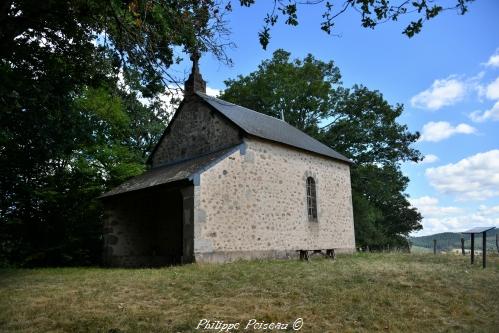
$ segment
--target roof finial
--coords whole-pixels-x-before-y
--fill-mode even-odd
[[[196,49],[191,53],[190,60],[191,60],[193,64],[193,68],[192,71],[196,71],[199,72],[199,68],[198,63],[200,58],[200,54],[198,50]]]
[[[196,48],[191,54],[190,58],[192,62],[192,71],[188,79],[185,83],[185,96],[192,95],[197,91],[204,93],[206,93],[206,83],[203,79],[200,73],[198,61],[199,63],[200,53]]]

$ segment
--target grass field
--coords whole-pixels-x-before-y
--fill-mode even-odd
[[[417,246],[412,245],[414,246],[411,246],[411,252],[415,254],[422,254],[433,253],[433,249],[431,248],[429,248]]]
[[[455,255],[391,254],[358,254],[350,256],[339,256],[337,260],[315,259],[309,263],[292,260],[239,262],[221,265],[206,265],[196,264],[164,269],[116,269],[82,268],[38,269],[29,270],[13,269],[0,270],[0,332],[218,332],[219,330],[195,330],[199,322],[203,318],[231,323],[241,322],[238,332],[264,331],[244,328],[249,320],[254,318],[259,322],[292,323],[298,318],[303,318],[302,332],[498,332],[499,326],[499,256],[491,255],[488,268],[484,270],[478,265],[471,267],[467,258]]]

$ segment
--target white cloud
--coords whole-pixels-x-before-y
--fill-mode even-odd
[[[489,207],[485,205],[480,205],[479,207],[478,214],[482,216],[491,216],[495,215],[499,216],[499,205]]]
[[[486,91],[486,97],[490,99],[495,100],[499,99],[499,77],[497,77],[496,80],[495,80],[488,85],[487,84]]]
[[[473,212],[468,212],[464,209],[460,207],[448,206],[440,206],[438,198],[425,196],[419,198],[409,199],[412,206],[417,208],[421,213],[423,217],[423,230],[416,233],[419,234],[431,234],[445,232],[461,232],[476,226],[490,226],[499,225],[499,205],[490,207],[482,205]]]
[[[434,168],[428,168],[425,173],[431,185],[440,192],[456,196],[456,200],[482,200],[497,196],[499,195],[499,151],[498,149],[470,156],[454,164],[449,164]]]
[[[426,235],[445,232],[462,232],[468,229],[478,226],[492,226],[499,225],[499,215],[491,216],[484,216],[476,213],[452,216],[436,218],[437,217],[428,218],[424,218],[422,223],[423,225],[423,230],[417,233],[421,235],[424,234]]]
[[[432,234],[442,232],[451,231],[464,230],[466,221],[463,221],[460,217],[464,212],[463,208],[451,206],[439,206],[439,201],[436,197],[424,196],[419,198],[409,199],[412,206],[417,208],[423,217],[423,229],[415,234]]]
[[[176,86],[171,86],[166,92],[157,96],[158,101],[160,102],[162,107],[172,113],[176,110],[179,104],[178,102],[183,99],[183,93],[181,89]],[[206,94],[212,96],[217,97],[220,93],[220,89],[218,89],[207,86],[206,89]],[[139,101],[144,105],[151,105],[155,100],[150,98],[145,98],[139,95]],[[124,83],[123,79],[121,74],[121,79]],[[118,74],[119,78],[120,80],[120,74]]]
[[[466,93],[466,83],[455,76],[450,76],[447,78],[434,81],[431,87],[423,91],[412,97],[410,101],[412,106],[414,107],[433,110],[437,110],[445,106],[451,105],[463,99]]]
[[[476,75],[466,79],[466,86],[468,91],[475,91],[480,102],[482,101],[483,97],[485,97],[486,93],[486,89],[482,83],[481,81],[482,81],[485,75],[485,71],[481,71]]]
[[[458,214],[463,212],[462,208],[452,206],[442,207],[438,205],[439,201],[436,197],[424,196],[419,198],[409,199],[412,206],[417,208],[425,218],[438,217]]]
[[[481,112],[483,111],[476,111],[472,112],[469,116],[472,121],[477,122],[483,122],[487,120],[498,121],[499,121],[499,101],[497,101],[493,106],[491,109]]]
[[[438,142],[448,138],[456,134],[471,134],[476,132],[475,128],[469,125],[462,123],[454,127],[447,122],[441,121],[439,122],[430,122],[424,125],[422,131],[420,141]]]
[[[491,55],[487,63],[485,63],[485,66],[492,67],[499,67],[499,49],[497,49],[493,55]]]
[[[206,87],[206,94],[211,96],[216,97],[219,95],[221,90],[219,89],[208,87]]]
[[[438,156],[431,154],[427,154],[429,155],[425,155],[423,161],[420,162],[420,164],[428,164],[433,163],[439,160]]]

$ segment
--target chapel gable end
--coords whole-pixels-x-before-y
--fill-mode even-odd
[[[152,167],[155,167],[200,156],[226,148],[237,144],[241,142],[240,132],[239,129],[222,116],[212,109],[197,96],[192,96],[186,99],[173,118],[165,134],[160,141],[153,154],[151,159]]]
[[[203,79],[200,72],[198,63],[199,57],[199,53],[193,53],[191,57],[193,64],[192,71],[189,77],[185,83],[184,92],[184,100],[174,116],[164,134],[153,151],[149,162],[155,167],[185,160],[208,154],[237,144],[241,142],[240,130],[229,121],[212,108],[196,94],[197,92],[206,93],[206,83]]]

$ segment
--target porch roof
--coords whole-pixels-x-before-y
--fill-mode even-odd
[[[230,147],[222,150],[194,158],[165,165],[148,170],[142,174],[132,178],[126,181],[120,185],[101,195],[99,198],[105,198],[128,192],[139,190],[155,186],[161,185],[191,178],[196,173],[221,158],[230,151],[234,149],[234,147]]]

